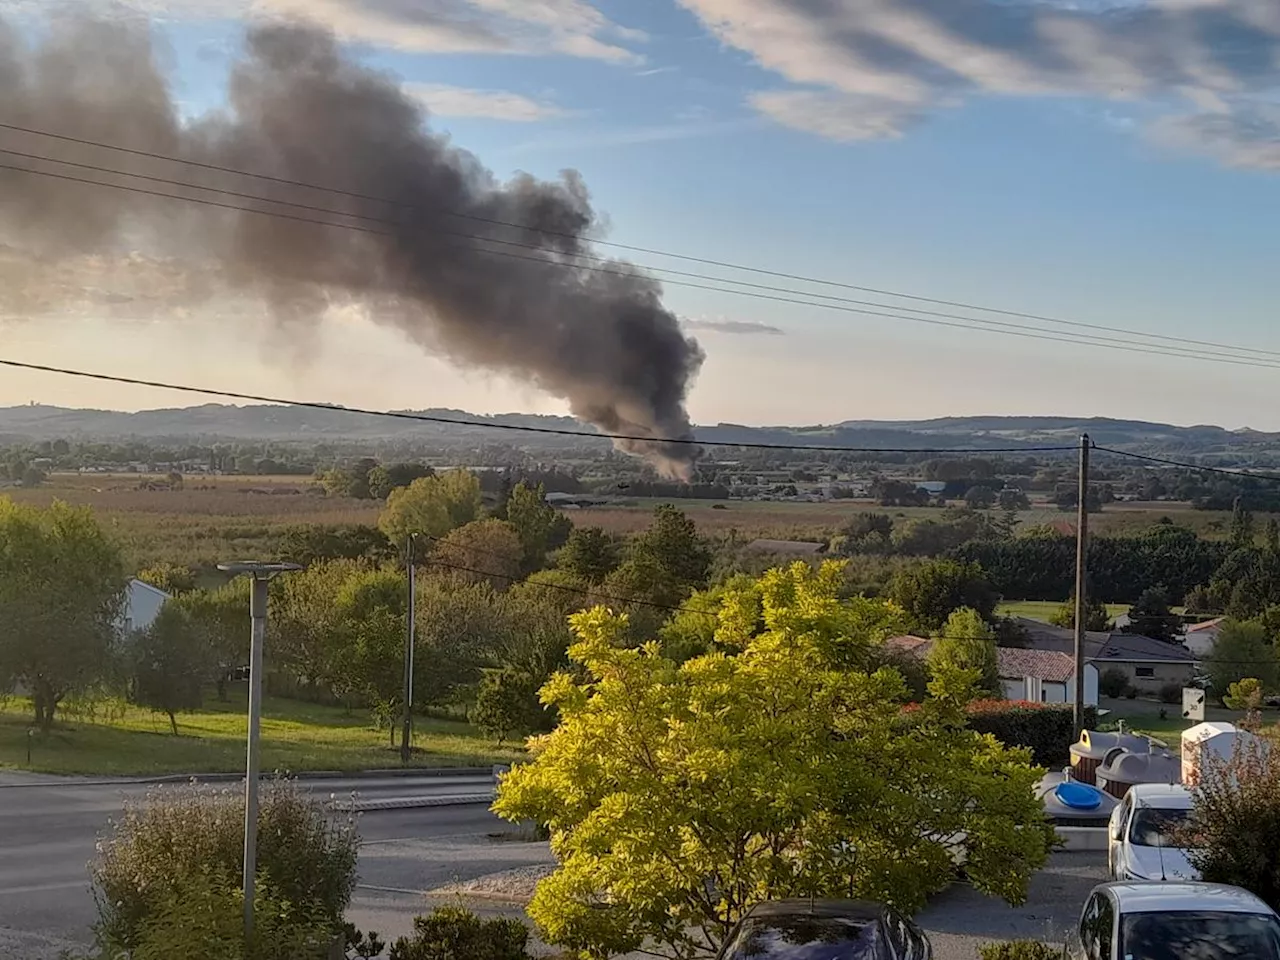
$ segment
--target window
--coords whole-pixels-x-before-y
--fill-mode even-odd
[[[1113,931],[1115,915],[1113,906],[1109,898],[1105,896],[1100,896],[1100,902],[1095,927],[1097,934],[1097,951],[1096,956],[1101,960],[1111,960],[1112,956]]]
[[[1135,670],[1135,675],[1140,678],[1154,678],[1154,667],[1137,667]]]

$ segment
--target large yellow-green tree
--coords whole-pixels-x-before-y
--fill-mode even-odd
[[[438,475],[416,479],[407,486],[392,490],[379,519],[379,528],[397,547],[402,547],[410,533],[439,537],[478,518],[482,507],[480,484],[475,475],[466,470],[458,469]]]
[[[1032,791],[1040,775],[1026,751],[1012,749],[966,728],[963,708],[975,674],[948,671],[932,684],[933,694],[917,711],[905,712],[906,686],[894,670],[858,670],[901,614],[891,603],[838,599],[843,576],[837,563],[816,571],[800,563],[720,598],[714,651],[679,664],[663,656],[657,642],[633,649],[622,643],[626,620],[598,606],[571,618],[578,641],[569,651],[583,679],[560,673],[543,689],[542,698],[561,712],[558,728],[533,742],[533,761],[504,777],[494,809],[504,818],[547,824],[559,866],[538,888],[528,910],[546,940],[600,959],[656,942],[681,959],[713,955],[737,919],[758,901],[789,896],[855,896],[885,901],[911,912],[949,881],[962,854],[970,880],[980,890],[1017,903],[1025,897],[1029,877],[1045,862],[1053,834]]]
[[[68,696],[89,690],[107,678],[123,625],[125,575],[120,550],[105,534],[89,509],[56,502],[46,509],[16,504],[8,498],[0,498],[0,691],[19,682],[31,692],[36,722],[46,732],[52,725],[57,708]]]

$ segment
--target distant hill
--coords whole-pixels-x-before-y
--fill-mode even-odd
[[[564,438],[497,431],[481,426],[458,426],[364,415],[336,407],[331,410],[282,406],[207,404],[193,407],[146,410],[134,413],[34,405],[0,408],[0,440],[69,438],[102,440],[141,439],[193,442],[222,440],[323,441],[436,441],[445,443],[512,442],[525,447],[565,446]],[[873,447],[1016,447],[1073,442],[1081,432],[1088,432],[1097,443],[1133,451],[1172,456],[1215,456],[1234,463],[1280,456],[1280,434],[1248,430],[1232,431],[1211,424],[1185,427],[1143,421],[1102,418],[976,416],[907,421],[850,420],[830,425],[796,426],[749,426],[726,423],[697,426],[696,437],[705,443],[768,443]],[[446,419],[515,426],[529,426],[590,432],[592,428],[571,418],[517,413],[483,416],[452,409],[432,409],[412,412]]]

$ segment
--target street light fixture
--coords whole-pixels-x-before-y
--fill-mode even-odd
[[[242,878],[244,901],[244,930],[247,943],[251,937],[254,923],[254,893],[256,870],[256,853],[259,777],[259,735],[260,729],[263,653],[268,603],[268,583],[278,574],[303,570],[300,564],[280,562],[238,561],[218,564],[218,569],[233,576],[248,575],[253,579],[250,608],[252,628],[249,674],[249,689],[244,840],[244,864]]]

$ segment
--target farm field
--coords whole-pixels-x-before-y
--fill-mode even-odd
[[[1061,607],[1062,601],[1011,601],[1001,603],[997,609],[997,613],[1004,616],[1019,617],[1047,622],[1054,613]],[[1106,604],[1109,617],[1114,618],[1128,612],[1129,604]]]
[[[55,774],[108,775],[156,775],[174,773],[231,773],[243,770],[247,725],[246,684],[237,684],[227,702],[208,699],[200,711],[178,715],[179,736],[172,735],[167,716],[136,707],[100,708],[95,719],[71,716],[59,719],[48,737],[37,733],[31,739],[31,763],[25,761],[32,713],[30,702],[17,696],[0,702],[0,767]],[[399,752],[390,748],[388,731],[372,729],[366,713],[264,696],[262,728],[262,770],[267,771],[351,771],[399,766]],[[499,747],[466,722],[428,718],[416,718],[413,765],[427,767],[484,765],[509,761],[524,754],[519,747]]]

